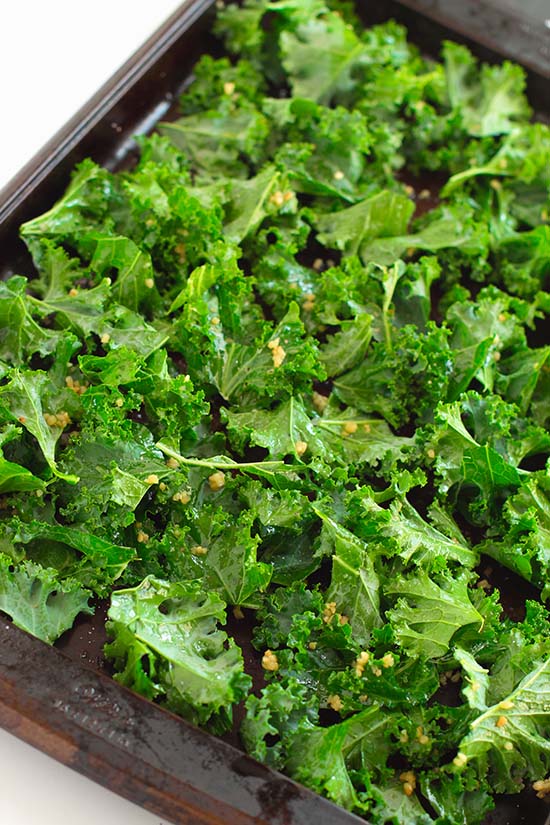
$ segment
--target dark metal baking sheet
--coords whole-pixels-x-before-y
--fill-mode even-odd
[[[98,782],[180,825],[253,825],[351,825],[362,821],[250,758],[230,743],[213,737],[119,686],[110,678],[102,656],[104,612],[101,605],[93,618],[81,618],[53,649],[0,619],[0,724],[23,739]],[[199,55],[213,46],[209,34],[214,0],[187,0],[176,13],[0,193],[0,274],[32,274],[32,265],[18,236],[18,225],[48,208],[63,193],[74,165],[88,155],[114,170],[132,162],[135,153],[134,134],[150,130],[156,121],[168,113]],[[550,107],[550,29],[499,6],[498,0],[360,0],[357,4],[368,24],[393,17],[407,24],[411,38],[427,51],[437,53],[442,38],[450,36],[465,42],[485,59],[514,58],[528,67],[531,99],[541,109]],[[487,825],[544,825],[548,808],[529,792],[503,802],[487,821]],[[248,666],[254,658],[245,651]]]

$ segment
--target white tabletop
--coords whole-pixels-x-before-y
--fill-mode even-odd
[[[181,0],[155,0],[146,4],[130,0],[96,0],[92,3],[70,0],[4,0],[0,5],[0,104],[2,115],[0,138],[0,189],[163,21],[179,5]],[[58,825],[63,820],[75,825],[165,825],[160,819],[124,800],[42,754],[0,729],[0,823],[7,825]]]

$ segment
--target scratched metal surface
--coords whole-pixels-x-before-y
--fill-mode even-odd
[[[60,652],[33,638],[4,621],[0,626],[0,723],[21,738],[38,746],[66,764],[135,802],[182,825],[212,825],[216,823],[239,825],[352,825],[365,822],[250,758],[235,748],[196,728],[118,685],[111,679],[69,659]]]

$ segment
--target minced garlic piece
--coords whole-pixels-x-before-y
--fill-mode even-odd
[[[324,411],[329,401],[329,398],[315,391],[313,394],[313,404],[317,411],[321,413]]]
[[[218,471],[209,476],[208,481],[209,486],[212,491],[219,491],[224,487],[225,483],[225,477],[224,472]]]
[[[139,530],[137,534],[137,541],[140,543],[147,543],[150,537],[147,533],[141,530]]]
[[[146,483],[150,485],[154,485],[159,483],[159,479],[158,475],[154,474],[150,474],[145,480],[145,484]]]
[[[508,710],[514,707],[514,703],[511,699],[507,699],[500,702],[499,702],[498,706],[499,708],[504,710]]]
[[[120,408],[123,406],[124,402],[123,398],[120,397],[115,400],[115,406],[119,408]]]
[[[267,346],[272,351],[273,364],[275,368],[280,367],[284,360],[286,356],[286,352],[280,344],[280,339],[278,337],[268,342]]]
[[[392,653],[386,653],[382,658],[382,664],[384,668],[389,668],[394,666],[395,662],[395,661],[394,657]]]
[[[325,605],[323,612],[323,621],[327,624],[331,622],[334,617],[336,613],[336,602],[330,602]]]
[[[69,296],[71,297],[75,297],[79,294],[77,289],[75,288],[71,288],[68,293]]]
[[[284,193],[279,190],[275,191],[270,197],[269,201],[278,207],[280,207],[284,204]]]
[[[403,790],[406,795],[409,796],[413,794],[416,787],[416,776],[413,771],[406,771],[401,774],[399,778],[403,785]]]
[[[45,421],[50,427],[58,427],[62,429],[69,425],[71,421],[70,417],[66,411],[62,411],[56,414],[44,413],[43,417]]]
[[[457,767],[461,768],[462,767],[467,763],[468,759],[468,757],[464,753],[459,751],[457,755],[453,760],[453,764]]]
[[[359,656],[356,660],[355,665],[355,671],[357,676],[362,676],[364,669],[370,658],[370,653],[367,651],[362,651]]]
[[[279,669],[279,665],[277,657],[275,653],[268,649],[265,652],[262,657],[262,666],[265,670],[274,672]]]
[[[281,366],[286,357],[286,352],[282,346],[278,346],[272,349],[272,354],[273,364],[276,369]]]
[[[342,430],[342,435],[347,436],[353,434],[357,431],[358,427],[357,423],[353,421],[348,421],[344,423]]]
[[[334,179],[337,180],[342,180],[344,177],[344,173],[340,170],[336,170],[333,175]]]
[[[225,95],[230,96],[234,93],[235,89],[235,83],[231,82],[225,82],[223,86],[223,90]]]
[[[183,504],[187,504],[190,500],[191,496],[187,491],[183,490],[177,492],[172,496],[172,500]]]
[[[144,282],[145,287],[149,289],[152,289],[154,286],[154,279],[152,278],[146,278]]]
[[[504,749],[508,751],[512,751],[514,748],[514,746],[512,742],[508,741],[504,743]]]
[[[63,428],[70,424],[71,420],[69,415],[66,411],[62,411],[57,414],[57,418],[59,426]]]
[[[298,456],[301,456],[307,451],[308,447],[308,443],[304,441],[299,440],[294,443],[295,450]]]
[[[196,545],[191,549],[191,553],[194,555],[206,555],[209,549],[201,545]]]
[[[532,785],[533,789],[537,792],[537,798],[544,798],[545,796],[550,794],[550,778],[539,780],[535,781]]]
[[[427,745],[430,741],[429,737],[425,734],[422,726],[418,726],[416,730],[416,737],[419,744],[423,745]]]
[[[166,462],[166,466],[170,469],[176,469],[180,467],[179,463],[176,459],[172,458],[168,458]]]
[[[340,711],[343,707],[343,703],[339,695],[335,694],[336,695],[329,695],[327,699],[327,703],[332,709],[336,711]]]
[[[65,379],[66,386],[77,394],[81,395],[85,392],[89,385],[86,381],[81,383],[78,379],[73,379],[72,376],[67,376]]]
[[[504,715],[500,716],[496,722],[496,727],[502,727],[506,725],[508,720]]]
[[[111,337],[109,333],[103,333],[100,338],[100,342],[103,344],[108,344],[111,338]]]

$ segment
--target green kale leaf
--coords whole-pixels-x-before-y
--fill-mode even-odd
[[[8,614],[17,626],[46,642],[51,644],[73,625],[74,620],[79,613],[93,613],[88,604],[90,593],[82,587],[80,583],[72,579],[59,580],[56,570],[43,567],[30,561],[15,562],[3,553],[0,556],[0,610]]]
[[[168,583],[149,577],[135,588],[113,592],[108,613],[108,633],[113,640],[106,646],[106,655],[113,661],[117,680],[122,684],[140,691],[150,698],[159,697],[166,706],[194,722],[207,723],[220,733],[231,724],[232,705],[243,698],[251,681],[243,672],[242,654],[236,644],[218,627],[225,622],[224,602],[215,594],[206,592],[198,582]]]

